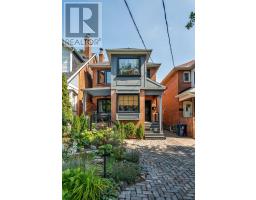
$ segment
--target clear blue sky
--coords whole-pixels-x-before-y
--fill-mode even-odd
[[[162,5],[162,0],[127,0],[139,29],[147,47],[153,49],[152,55],[151,56],[154,62],[162,63],[157,76],[157,80],[161,81],[172,68],[171,58],[169,49],[163,10]],[[102,28],[103,48],[121,48],[125,47],[136,48],[144,48],[133,24],[123,0],[98,0],[97,2],[102,2]],[[190,12],[194,10],[195,3],[194,0],[165,0],[167,16],[173,51],[175,64],[177,66],[193,59],[194,59],[195,49],[195,38],[194,28],[188,30],[185,28]],[[63,0],[63,2],[94,2],[96,1],[90,0],[77,1]],[[94,49],[94,52],[98,53],[98,49]]]

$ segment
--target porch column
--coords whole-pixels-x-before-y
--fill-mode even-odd
[[[162,124],[162,94],[158,96],[158,103],[159,101],[158,105],[159,117],[159,121],[160,133],[164,132],[163,131]]]
[[[83,100],[83,113],[86,114],[86,105],[87,93],[88,92],[84,91]]]

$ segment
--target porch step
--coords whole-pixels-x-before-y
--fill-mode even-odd
[[[145,139],[151,140],[158,139],[166,139],[165,135],[162,133],[157,133],[153,132],[145,131]]]
[[[152,130],[157,129],[158,132],[160,128],[160,127],[158,122],[146,122],[144,123],[145,131],[154,131]]]

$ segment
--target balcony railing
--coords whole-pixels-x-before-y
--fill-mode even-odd
[[[103,122],[107,122],[111,121],[111,113],[93,113],[92,116],[92,122],[94,123]]]

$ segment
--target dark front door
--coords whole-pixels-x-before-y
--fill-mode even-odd
[[[145,103],[145,121],[151,121],[151,101],[150,100],[146,100]]]

